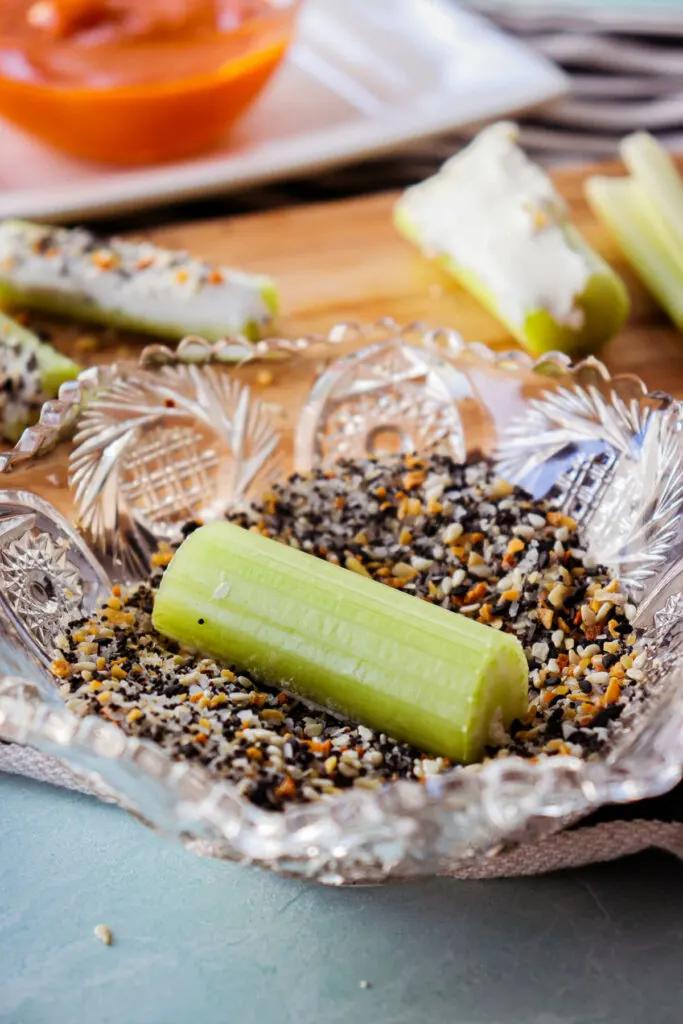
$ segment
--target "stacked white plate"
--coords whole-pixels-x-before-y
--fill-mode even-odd
[[[568,73],[572,87],[570,96],[523,123],[523,141],[529,148],[547,157],[595,158],[614,156],[619,138],[636,129],[648,129],[673,148],[683,146],[683,0],[547,0],[470,0],[470,6],[560,65]]]
[[[567,81],[554,64],[519,40],[449,0],[305,0],[295,40],[281,69],[256,103],[211,153],[173,163],[130,170],[87,164],[53,151],[0,121],[0,216],[63,219],[108,215],[176,201],[206,197],[326,171],[381,154],[389,154],[435,136],[538,107],[566,93]],[[381,179],[370,170],[356,188],[398,185],[395,176]],[[341,180],[339,188],[347,193],[355,189],[353,182]],[[422,175],[422,165],[410,180]]]

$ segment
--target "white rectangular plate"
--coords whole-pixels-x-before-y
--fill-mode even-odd
[[[28,217],[58,220],[101,215],[230,191],[292,175],[302,175],[389,150],[418,139],[514,113],[549,102],[566,93],[568,79],[546,59],[498,31],[487,22],[445,0],[307,0],[302,13],[297,39],[280,71],[261,98],[211,155],[188,161],[132,171],[105,168],[82,163],[48,149],[5,124],[0,124],[0,217]]]

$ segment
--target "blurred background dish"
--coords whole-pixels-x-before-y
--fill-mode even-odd
[[[48,144],[77,157],[114,164],[135,165],[185,157],[207,148],[233,123],[264,86],[284,56],[293,28],[299,0],[146,0],[142,4],[134,0],[4,0],[0,6],[0,114]]]
[[[213,154],[167,165],[136,170],[106,169],[54,152],[7,124],[0,125],[0,217],[61,218],[96,215],[240,189],[244,186],[333,167],[372,154],[395,150],[416,141],[549,102],[566,92],[566,78],[549,60],[499,31],[488,22],[446,0],[311,0],[303,5],[296,37],[278,74],[259,101],[218,144]],[[172,137],[183,139],[187,119],[177,120]],[[100,140],[107,140],[108,121],[103,112]]]

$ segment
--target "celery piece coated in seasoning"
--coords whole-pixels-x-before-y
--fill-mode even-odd
[[[14,442],[25,428],[37,419],[44,401],[55,396],[61,384],[76,377],[81,370],[78,365],[46,343],[41,341],[38,336],[0,312],[0,435]]]
[[[527,711],[528,664],[518,639],[260,535],[225,522],[213,522],[192,533],[178,549],[164,575],[154,604],[154,628],[183,646],[217,658],[264,681],[429,752],[464,764],[481,759],[493,724],[508,725]]]

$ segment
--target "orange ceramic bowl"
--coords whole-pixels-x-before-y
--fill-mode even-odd
[[[118,82],[116,74],[99,74],[95,62],[95,49],[88,54],[94,72],[78,81],[73,73],[55,81],[46,76],[24,74],[28,55],[19,53],[20,76],[8,72],[17,61],[5,58],[17,55],[16,40],[11,45],[0,36],[0,115],[57,149],[87,160],[122,165],[142,165],[186,157],[211,148],[261,91],[284,57],[293,29],[297,0],[285,6],[270,0],[262,0],[258,5],[250,4],[250,16],[236,28],[214,36],[209,47],[206,40],[146,41],[141,46],[121,48],[121,66],[126,69]],[[69,47],[56,40],[53,45],[56,66],[70,68]],[[116,54],[110,46],[106,53],[108,73],[116,70]]]

